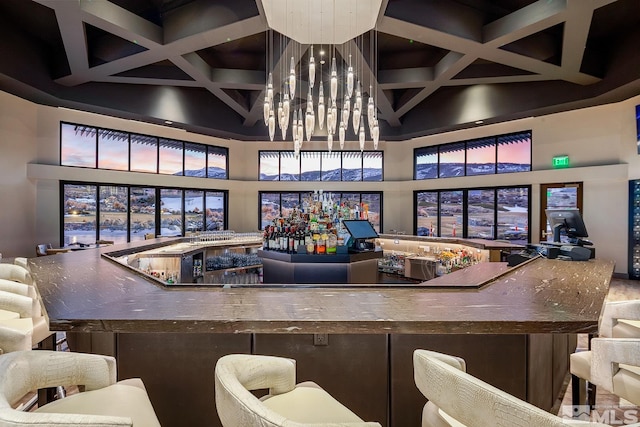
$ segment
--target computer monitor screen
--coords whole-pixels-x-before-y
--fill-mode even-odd
[[[560,235],[563,230],[565,232],[570,241],[588,237],[587,231],[581,215],[579,209],[546,209],[546,215],[554,234],[554,242],[560,242]]]
[[[379,237],[377,233],[371,224],[368,220],[343,220],[343,224],[351,235],[352,239],[370,239],[374,238]]]

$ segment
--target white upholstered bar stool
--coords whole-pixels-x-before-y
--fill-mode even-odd
[[[10,280],[22,283],[29,285],[33,285],[33,280],[28,269],[25,267],[15,264],[8,264],[2,263],[0,266],[0,279]]]
[[[156,427],[160,425],[141,379],[133,379],[116,382],[116,363],[114,358],[108,356],[43,350],[41,351],[19,351],[0,356],[0,426],[84,426],[88,427],[134,426]],[[84,391],[52,402],[39,408],[34,412],[23,412],[13,408],[16,402],[30,391],[57,385],[69,386],[74,385],[84,386]]]
[[[605,303],[599,325],[598,336],[602,338],[640,338],[640,300],[630,300],[626,301],[610,301]],[[597,383],[591,379],[592,369],[592,362],[593,350],[589,351],[579,351],[570,355],[570,370],[572,377],[572,405],[578,405],[582,403],[579,398],[580,394],[580,388],[584,386],[584,380],[588,384],[587,389],[587,403],[592,406],[595,405],[595,396]]]
[[[591,379],[596,385],[636,405],[640,405],[640,339],[634,338],[594,338],[592,342]]]
[[[234,354],[221,357],[215,366],[215,398],[218,415],[224,427],[302,427],[306,426],[321,427],[381,427],[378,422],[365,422],[350,410],[313,382],[307,382],[296,385],[295,360],[278,357],[256,355]],[[269,394],[259,400],[250,390],[269,389]]]
[[[492,427],[501,426],[538,427],[564,427],[571,425],[604,427],[605,424],[576,421],[560,418],[515,397],[472,376],[464,371],[465,367],[464,359],[426,350],[415,350],[413,358],[415,382],[418,388],[428,400],[423,410],[422,427]]]

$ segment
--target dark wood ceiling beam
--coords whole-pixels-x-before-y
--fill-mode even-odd
[[[468,86],[482,84],[486,85],[495,84],[516,83],[520,83],[540,81],[549,81],[547,77],[540,75],[514,75],[512,76],[506,76],[484,77],[470,78],[452,79],[445,82],[442,86]]]

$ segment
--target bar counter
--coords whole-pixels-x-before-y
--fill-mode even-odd
[[[267,285],[234,288],[185,286],[166,287],[145,278],[100,255],[107,252],[165,244],[171,240],[155,240],[29,259],[53,331],[79,332],[68,334],[72,350],[112,355],[117,358],[119,378],[142,377],[162,426],[219,426],[214,403],[213,367],[220,356],[232,353],[250,353],[275,355],[297,359],[297,381],[314,380],[365,420],[378,421],[385,427],[419,426],[424,399],[413,383],[412,352],[418,347],[465,357],[468,372],[515,396],[550,411],[562,389],[568,366],[568,356],[575,348],[575,333],[594,333],[614,267],[613,262],[597,259],[581,262],[536,259],[509,270],[504,263],[481,263],[436,279],[438,287],[416,285],[401,287],[361,284],[351,288],[316,287],[312,284],[287,286]],[[499,275],[496,279],[479,281],[492,271]],[[459,285],[476,281],[468,289]],[[318,334],[329,334],[317,341]],[[476,268],[484,272],[473,275]]]
[[[177,290],[164,288],[100,256],[100,252],[113,252],[111,247],[30,259],[30,264],[51,322],[51,330],[66,331],[134,332],[306,333],[515,333],[559,333],[596,332],[598,319],[614,266],[612,261],[597,259],[586,262],[573,262],[539,259],[510,271],[478,290],[461,290],[379,287],[363,287],[358,289],[284,288],[243,287],[239,288],[209,288],[181,287]],[[125,245],[129,247],[146,247],[142,242]],[[446,277],[438,279],[440,284],[447,281]]]

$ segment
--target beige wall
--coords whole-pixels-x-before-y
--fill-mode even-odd
[[[640,178],[640,162],[636,147],[634,107],[640,103],[640,96],[620,103],[457,131],[400,142],[381,142],[380,148],[384,150],[385,181],[381,183],[330,183],[258,182],[258,151],[291,149],[291,142],[240,142],[189,133],[176,129],[65,109],[40,106],[0,92],[0,145],[2,152],[0,177],[1,199],[4,204],[0,226],[0,251],[6,256],[33,255],[33,245],[39,242],[59,243],[59,180],[72,180],[149,185],[190,187],[229,190],[229,227],[238,231],[255,230],[258,225],[258,191],[305,191],[320,187],[327,191],[383,191],[383,213],[384,229],[412,231],[413,225],[413,192],[417,190],[532,184],[532,239],[539,235],[539,183],[584,181],[584,215],[591,238],[596,244],[599,256],[616,260],[616,272],[625,273],[627,268],[627,180]],[[59,160],[59,121],[66,121],[228,147],[230,159],[230,180],[226,181],[57,167]],[[517,131],[533,130],[533,172],[525,173],[419,181],[413,181],[413,148]],[[554,155],[569,155],[572,168],[553,171],[550,161]],[[303,149],[326,149],[325,143],[305,143]],[[358,142],[347,142],[345,149],[358,150]]]

